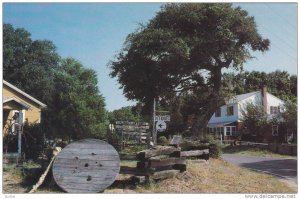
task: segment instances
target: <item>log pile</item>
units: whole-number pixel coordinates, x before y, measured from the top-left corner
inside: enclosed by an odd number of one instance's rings
[[[209,158],[209,143],[204,143],[188,141],[185,141],[185,142],[181,144],[182,149],[181,153],[181,157],[183,157],[195,159],[201,159],[208,160]]]
[[[206,145],[200,144],[202,145],[194,145],[191,147],[185,149],[191,149],[193,150],[181,151],[181,147],[167,146],[157,146],[151,149],[144,150],[137,153],[136,157],[138,161],[136,167],[129,167],[121,166],[120,174],[127,174],[134,175],[133,179],[137,182],[139,182],[143,179],[152,179],[157,180],[164,179],[176,176],[178,173],[186,171],[187,167],[187,158],[199,159],[203,159],[208,160],[209,156],[209,148],[208,150],[209,144],[204,144]]]

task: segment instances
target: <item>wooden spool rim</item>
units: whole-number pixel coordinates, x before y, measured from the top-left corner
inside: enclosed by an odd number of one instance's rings
[[[118,175],[120,170],[120,160],[118,152],[111,145],[104,141],[96,139],[83,139],[72,143],[66,146],[58,155],[54,161],[52,169],[54,179],[58,186],[66,192],[73,193],[97,193],[103,191],[113,183]],[[78,189],[77,191],[74,187],[79,182]],[[82,184],[84,179],[86,179],[85,184]],[[73,175],[72,170],[76,170]],[[72,181],[73,177],[76,182]],[[105,156],[107,150],[108,155]],[[78,149],[78,154],[75,153]],[[79,146],[83,148],[76,148]],[[110,166],[105,166],[107,164]]]

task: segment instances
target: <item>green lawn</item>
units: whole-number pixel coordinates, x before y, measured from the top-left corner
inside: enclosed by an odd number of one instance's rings
[[[275,153],[272,152],[266,149],[261,149],[257,147],[253,146],[249,146],[243,145],[236,146],[224,145],[223,149],[223,153],[236,154],[254,155],[255,156],[266,157],[281,158],[285,158],[296,159],[297,157],[295,156],[283,155]]]

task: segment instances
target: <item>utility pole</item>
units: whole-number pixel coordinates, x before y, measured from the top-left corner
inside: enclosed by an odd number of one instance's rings
[[[153,126],[152,137],[154,145],[158,144],[157,143],[157,138],[155,124],[156,109],[156,101],[154,96],[153,105]]]

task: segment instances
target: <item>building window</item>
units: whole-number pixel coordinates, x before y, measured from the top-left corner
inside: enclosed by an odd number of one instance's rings
[[[278,114],[279,112],[279,107],[277,106],[270,106],[270,114]]]
[[[209,130],[210,133],[214,133],[215,132],[215,128],[214,127],[210,127]]]
[[[231,116],[234,115],[234,110],[233,106],[228,106],[227,109],[227,116]]]
[[[225,136],[232,136],[236,135],[237,131],[236,130],[236,126],[226,126],[225,129]]]
[[[272,125],[272,135],[274,136],[278,136],[278,125]]]
[[[221,117],[221,108],[218,108],[215,113],[215,117]]]
[[[232,135],[234,135],[235,137],[236,133],[236,127],[232,127],[231,129],[232,131]]]
[[[225,134],[226,136],[230,136],[231,134],[231,128],[230,127],[226,127],[226,131]]]

